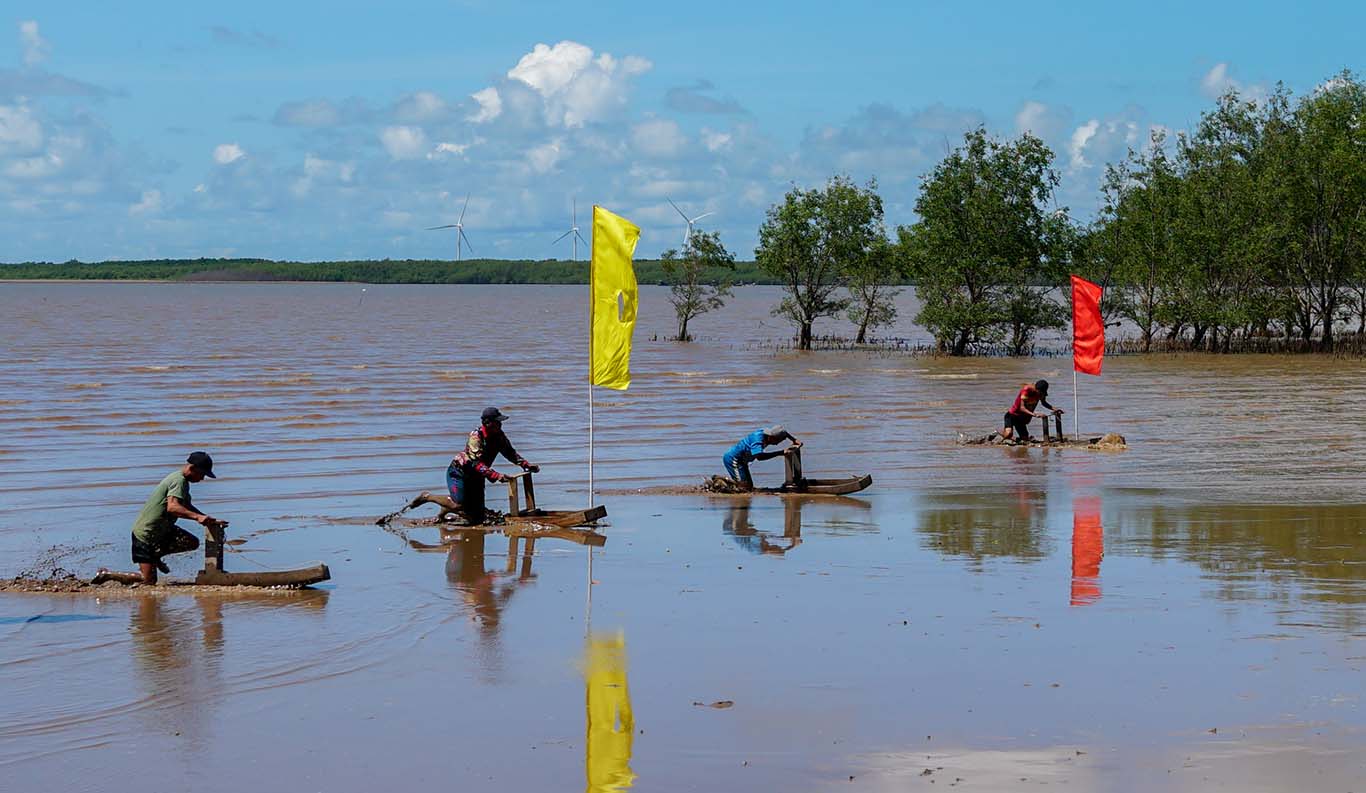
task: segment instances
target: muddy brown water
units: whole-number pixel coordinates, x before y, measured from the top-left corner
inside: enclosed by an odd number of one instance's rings
[[[642,790],[1014,789],[1353,789],[1366,774],[1360,676],[1366,660],[1366,440],[1366,365],[1321,357],[1112,357],[1102,378],[1082,378],[1082,432],[1120,432],[1131,444],[1127,452],[956,447],[955,434],[993,430],[1019,383],[1047,376],[1057,405],[1072,410],[1068,359],[952,361],[887,353],[785,351],[788,329],[769,315],[776,290],[747,286],[723,311],[696,320],[691,346],[662,341],[674,328],[662,288],[645,288],[630,391],[597,393],[595,480],[609,509],[608,542],[589,566],[586,548],[550,539],[514,559],[502,535],[470,536],[444,553],[417,553],[372,521],[441,482],[444,466],[487,403],[502,406],[516,447],[541,466],[537,501],[557,509],[586,503],[585,288],[254,284],[0,284],[0,578],[43,564],[78,571],[127,564],[127,528],[148,490],[193,447],[213,452],[221,479],[194,486],[195,500],[248,541],[228,554],[229,570],[329,564],[334,580],[315,592],[233,596],[0,595],[0,774],[14,790],[102,790],[144,777],[169,790],[281,789]],[[802,440],[808,476],[874,475],[874,487],[850,498],[713,497],[691,492],[741,433],[780,421]],[[779,459],[754,466],[761,484],[781,478]],[[192,575],[197,559],[170,559],[175,576]],[[925,340],[908,322],[890,334]]]

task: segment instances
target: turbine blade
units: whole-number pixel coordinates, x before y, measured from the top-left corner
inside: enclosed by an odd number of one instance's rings
[[[446,224],[448,225],[443,225],[435,227],[430,227],[425,230],[438,230],[442,229],[455,228],[457,224]]]
[[[691,222],[695,222],[705,217],[716,214],[712,211],[698,216],[693,218]]]
[[[458,222],[463,223],[463,219],[467,208],[470,196],[467,194]]]
[[[672,206],[685,221],[691,222],[683,211],[670,199],[666,197],[666,201]]]
[[[463,239],[465,246],[469,251],[473,252],[473,247],[462,228],[459,233],[459,237]]]
[[[552,245],[556,244],[572,234],[576,233],[574,229],[569,230],[552,242]]]
[[[574,233],[578,240],[582,241],[585,245],[589,245],[588,241],[580,234],[579,234],[577,228]]]

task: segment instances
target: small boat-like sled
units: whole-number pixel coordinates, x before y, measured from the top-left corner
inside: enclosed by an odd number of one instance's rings
[[[330,569],[324,564],[289,570],[250,572],[229,572],[225,570],[223,560],[225,541],[224,529],[206,527],[204,547],[205,556],[204,565],[192,582],[182,581],[167,581],[172,586],[233,586],[256,587],[302,587],[330,580]],[[110,571],[101,571],[90,583],[98,584],[107,581],[115,581],[125,584],[142,583],[141,574]]]
[[[785,479],[783,484],[776,488],[756,487],[752,489],[743,489],[727,478],[714,476],[707,484],[707,489],[712,492],[722,493],[751,494],[758,493],[785,494],[846,495],[862,491],[870,486],[873,480],[871,474],[841,478],[808,478],[803,475],[800,447],[790,447],[784,450]]]

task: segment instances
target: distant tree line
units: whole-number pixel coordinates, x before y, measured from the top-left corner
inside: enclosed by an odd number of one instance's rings
[[[253,281],[276,280],[326,282],[457,284],[587,284],[589,263],[558,260],[466,260],[457,262],[436,260],[372,260],[316,262],[296,262],[261,259],[214,259],[209,259],[0,264],[0,279]],[[725,273],[733,283],[776,283],[752,262],[738,262]],[[671,283],[662,260],[640,260],[635,263],[639,282],[653,285]]]

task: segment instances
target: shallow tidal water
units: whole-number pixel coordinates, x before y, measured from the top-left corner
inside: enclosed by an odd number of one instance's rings
[[[1125,434],[1128,452],[956,447],[955,435],[993,430],[1021,382],[1047,377],[1072,429],[1068,358],[947,360],[888,353],[788,351],[774,288],[742,287],[727,308],[696,321],[694,345],[662,341],[674,328],[664,289],[645,287],[629,392],[596,391],[595,485],[609,513],[602,550],[542,540],[528,559],[499,535],[465,537],[447,552],[418,552],[372,522],[423,489],[440,489],[444,467],[487,403],[502,406],[512,442],[543,469],[535,484],[542,506],[573,509],[588,500],[585,287],[2,283],[0,299],[0,576],[128,566],[128,527],[151,486],[196,447],[212,452],[220,479],[193,487],[197,505],[232,522],[228,570],[330,565],[334,579],[315,591],[211,596],[0,596],[0,775],[13,790],[118,790],[145,775],[162,789],[759,790],[786,789],[1361,790],[1366,787],[1361,674],[1366,658],[1365,364],[1332,358],[1255,356],[1111,357],[1103,377],[1081,379],[1081,432]],[[872,488],[848,498],[661,496],[650,489],[698,484],[740,434],[777,421],[802,439],[808,476],[873,473]],[[755,464],[760,484],[781,480],[781,461]],[[199,558],[171,557],[174,576],[192,576]],[[887,335],[926,341],[907,319]],[[438,530],[417,528],[410,536],[434,544]]]

